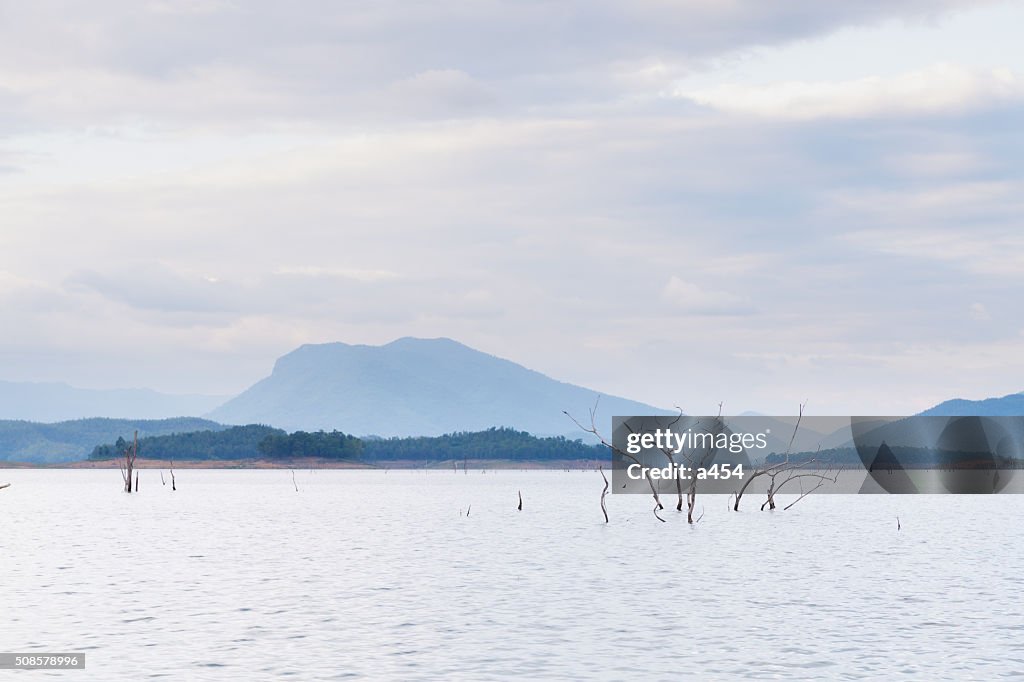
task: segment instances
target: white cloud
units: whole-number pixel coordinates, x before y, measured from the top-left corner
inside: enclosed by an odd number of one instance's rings
[[[986,306],[979,302],[971,303],[970,310],[970,318],[980,321],[990,321],[992,317]]]
[[[961,15],[943,15],[935,41],[949,71],[901,62],[895,75],[882,58],[861,65],[860,34],[836,51],[831,31],[847,25],[872,26],[886,17],[918,18],[974,3],[874,0],[859,2],[569,2],[307,3],[302,8],[260,0],[231,3],[182,3],[96,2],[55,16],[37,3],[9,3],[0,32],[0,166],[17,167],[0,184],[0,350],[9,378],[65,379],[82,385],[144,383],[170,391],[230,392],[262,376],[278,355],[305,341],[385,342],[404,335],[449,336],[569,380],[666,406],[714,396],[742,408],[789,410],[804,397],[845,412],[883,392],[908,402],[1013,383],[998,364],[1019,355],[1020,224],[1018,73],[1024,68],[998,49],[992,59],[942,31]],[[685,75],[686,92],[790,81],[800,84],[778,102],[759,90],[742,111],[796,111],[801,115],[733,115],[657,94]],[[767,50],[809,36],[829,36],[802,46],[803,57],[735,81],[719,67],[753,44]],[[949,323],[981,300],[992,318],[984,324]],[[982,374],[967,373],[973,348],[996,349]],[[915,364],[911,350],[925,346],[948,363]],[[903,19],[889,23],[890,52],[902,50]],[[817,73],[799,70],[817,54]]]
[[[399,279],[402,275],[396,272],[384,269],[346,268],[310,266],[283,266],[274,269],[274,274],[283,275],[299,275],[313,277],[335,277],[346,278],[364,282],[372,282]]]
[[[693,91],[676,89],[671,94],[724,112],[784,119],[806,120],[818,118],[849,118],[891,115],[912,115],[967,111],[984,108],[998,102],[1018,102],[1024,99],[1024,78],[1006,68],[982,70],[968,68],[954,64],[937,64],[925,69],[889,76],[870,76],[854,80],[806,82],[800,81],[785,81],[760,85],[723,84],[709,89]]]
[[[744,297],[723,291],[709,290],[672,274],[662,291],[662,298],[682,311],[695,314],[710,315],[725,315],[749,312],[749,303]]]
[[[905,228],[893,230],[869,230],[850,232],[843,236],[844,241],[875,252],[894,255],[909,260],[928,260],[947,265],[951,268],[988,278],[996,277],[1019,281],[1024,280],[1024,236],[1018,230],[961,230],[939,229],[926,230]]]

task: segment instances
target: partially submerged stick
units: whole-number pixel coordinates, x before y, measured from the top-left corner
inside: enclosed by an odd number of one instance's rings
[[[602,491],[600,500],[601,508],[605,518],[605,522],[608,523],[609,519],[606,507],[605,500],[609,487],[609,482],[603,471],[603,465],[599,469],[604,481],[604,487]]]

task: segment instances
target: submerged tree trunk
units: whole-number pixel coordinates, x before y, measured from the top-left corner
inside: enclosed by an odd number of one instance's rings
[[[121,468],[124,484],[124,491],[128,493],[132,493],[133,475],[138,448],[138,432],[135,431],[133,443],[125,449],[124,456],[124,460],[121,464]],[[135,485],[137,491],[137,473]]]
[[[608,523],[609,519],[606,507],[605,500],[609,487],[609,482],[603,471],[603,465],[599,470],[604,481],[604,487],[600,499],[601,507],[606,523]]]

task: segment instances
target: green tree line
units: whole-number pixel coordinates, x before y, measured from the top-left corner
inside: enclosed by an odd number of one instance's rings
[[[413,437],[364,440],[364,458],[368,461],[410,460],[425,461],[474,459],[493,459],[523,461],[530,460],[566,460],[607,458],[607,449],[602,446],[587,445],[579,440],[570,440],[563,437],[537,437],[523,431],[503,427],[477,432],[460,432],[434,437]]]
[[[285,459],[301,457],[382,462],[401,460],[412,461],[436,461],[473,459],[532,461],[606,458],[607,454],[603,448],[560,437],[538,438],[528,433],[509,428],[494,428],[478,432],[460,432],[434,437],[414,437],[364,440],[338,431],[298,432],[290,433],[264,425],[249,425],[228,428],[222,431],[201,431],[140,438],[138,457],[153,459],[205,460],[218,459]],[[115,443],[96,445],[89,458],[93,460],[108,460],[122,456],[129,443],[120,437]]]

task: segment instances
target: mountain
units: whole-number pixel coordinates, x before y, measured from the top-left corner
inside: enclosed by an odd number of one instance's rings
[[[565,409],[586,425],[598,392],[561,382],[507,360],[478,351],[450,339],[403,338],[382,346],[354,345],[335,343],[302,346],[277,360],[271,375],[205,416],[220,422],[232,424],[264,423],[288,430],[336,429],[357,435],[400,436],[434,436],[457,431],[479,431],[494,427],[511,427],[539,435],[565,435],[576,439],[585,435],[562,413]],[[599,411],[606,430],[611,415],[668,414],[663,410],[621,398],[601,395]]]
[[[957,399],[947,400],[919,414],[930,416],[1013,416],[1024,415],[1024,393],[1016,393],[997,398],[990,398],[976,401],[963,399]]]
[[[140,437],[211,430],[223,430],[228,427],[207,420],[196,418],[179,418],[159,420],[133,420],[93,418],[48,424],[23,421],[0,420],[0,461],[54,463],[85,459],[97,444],[115,442],[119,436],[130,440],[137,429]]]
[[[223,403],[224,396],[186,395],[169,395],[146,389],[118,389],[104,390],[76,388],[63,383],[27,383],[0,381],[0,419],[54,422],[101,416],[134,419],[160,419],[188,415],[200,415]]]

